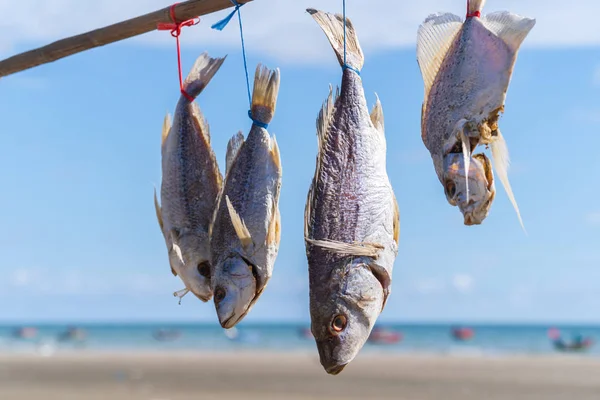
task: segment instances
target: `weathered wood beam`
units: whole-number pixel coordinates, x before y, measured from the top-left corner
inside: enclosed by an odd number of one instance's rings
[[[157,11],[79,35],[60,40],[40,48],[15,55],[0,62],[0,77],[6,76],[44,64],[49,63],[74,54],[146,33],[155,30],[159,23],[171,23],[170,6]],[[175,8],[175,14],[177,21],[183,21],[225,9],[234,6],[230,0],[189,0],[178,4]],[[244,4],[253,0],[237,0],[239,4]]]

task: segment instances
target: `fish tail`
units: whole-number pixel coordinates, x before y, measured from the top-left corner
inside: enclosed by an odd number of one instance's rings
[[[193,98],[197,97],[205,88],[220,68],[226,57],[218,58],[212,58],[205,52],[199,56],[195,62],[183,85],[183,88],[186,93]]]
[[[358,40],[358,36],[350,19],[346,18],[346,46],[344,46],[344,21],[343,16],[336,14],[336,15],[310,8],[306,10],[316,21],[325,33],[336,55],[341,66],[347,66],[358,71],[362,70],[364,63],[364,56]],[[344,64],[344,49],[345,51],[345,65]]]
[[[470,15],[474,14],[478,12],[481,13],[486,2],[486,0],[468,0],[467,3],[467,14]]]
[[[280,84],[280,72],[278,68],[271,70],[260,64],[256,68],[253,92],[251,110],[253,120],[263,124],[269,124],[274,117]]]
[[[521,16],[505,11],[501,11],[486,15],[483,20],[484,20],[486,27],[498,37],[516,54],[527,36],[536,24],[536,20],[534,19]]]

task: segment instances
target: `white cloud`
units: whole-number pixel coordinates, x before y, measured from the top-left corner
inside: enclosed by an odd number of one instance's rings
[[[0,20],[0,53],[5,55],[13,49],[22,50],[71,35],[81,33],[168,6],[172,2],[161,0],[140,0],[136,1],[104,0],[89,1],[67,0],[0,0],[0,15],[9,16]],[[332,61],[331,51],[323,34],[304,10],[308,7],[318,5],[321,9],[339,13],[341,2],[337,0],[286,0],[256,0],[242,8],[248,51],[276,57],[280,61],[295,62],[314,62],[328,56],[327,63]],[[400,47],[414,48],[417,27],[428,14],[439,11],[447,11],[462,15],[465,7],[455,0],[431,0],[420,2],[392,2],[381,0],[348,2],[348,14],[356,25],[363,48],[368,52]],[[600,4],[595,0],[580,0],[574,8],[572,3],[561,0],[506,0],[502,2],[489,1],[486,11],[505,9],[520,14],[536,18],[538,23],[526,41],[524,46],[561,46],[600,45],[600,36],[597,31],[596,15],[600,12]],[[227,13],[221,12],[204,18],[201,25],[193,28],[187,28],[182,38],[184,46],[195,44],[201,46],[208,44],[228,47],[228,52],[239,48],[239,29],[235,20],[222,32],[211,30],[210,25]],[[132,40],[137,42],[172,44],[172,38],[165,32],[154,32]]]
[[[35,273],[28,269],[18,269],[13,272],[12,277],[10,281],[11,285],[17,287],[23,287],[28,286],[35,277]]]
[[[593,225],[600,225],[600,212],[591,212],[586,215],[586,220],[588,224]]]
[[[574,121],[593,124],[600,124],[600,110],[588,109],[576,109],[571,111],[571,117]]]
[[[456,274],[452,280],[453,285],[457,291],[463,293],[467,293],[471,291],[473,287],[475,282],[474,278],[470,275],[466,274]]]
[[[114,272],[98,274],[94,273],[85,273],[77,269],[67,269],[58,271],[45,268],[18,268],[12,274],[9,280],[4,283],[5,287],[0,292],[4,295],[10,295],[16,292],[20,294],[63,295],[139,295],[161,294],[170,295],[174,291],[170,289],[183,287],[178,278],[172,278],[171,274],[158,276],[136,273],[120,273]]]
[[[446,287],[446,283],[440,279],[427,279],[419,281],[415,284],[415,289],[419,294],[426,295],[440,293],[444,291]]]
[[[531,306],[533,302],[535,294],[535,290],[532,286],[526,285],[518,285],[511,290],[508,297],[510,304],[517,308],[526,308]]]

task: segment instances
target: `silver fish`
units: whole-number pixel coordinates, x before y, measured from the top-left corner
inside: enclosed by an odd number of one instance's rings
[[[162,161],[161,208],[154,192],[154,196],[157,218],[166,243],[172,272],[180,277],[186,287],[182,290],[174,294],[180,298],[190,291],[203,302],[207,302],[212,296],[210,271],[209,230],[222,183],[222,178],[210,141],[209,127],[196,103],[182,95],[177,104],[172,127],[169,114],[164,120],[161,149]],[[225,58],[211,58],[204,52],[196,61],[184,84],[184,90],[193,98],[197,97],[209,83],[221,66]]]
[[[425,85],[425,93],[422,111],[422,139],[431,154],[437,175],[444,188],[450,204],[458,206],[463,214],[465,225],[481,224],[488,214],[495,195],[493,188],[493,173],[488,162],[477,162],[471,155],[478,145],[491,146],[495,170],[507,192],[522,226],[523,222],[507,176],[509,161],[506,143],[498,127],[499,113],[503,111],[506,95],[520,46],[535,24],[535,20],[523,17],[507,12],[497,12],[480,17],[485,0],[471,0],[468,4],[467,20],[449,13],[430,15],[419,28],[417,44],[417,58]],[[462,155],[463,161],[460,174],[447,170],[457,154]],[[451,196],[453,188],[465,186],[463,197]],[[471,170],[477,177],[478,183],[469,186]]]
[[[255,121],[245,141],[241,132],[232,137],[228,145],[226,160],[226,176],[215,217],[211,235],[212,284],[216,311],[222,328],[230,329],[247,315],[265,288],[272,274],[279,247],[280,237],[280,224],[279,201],[282,173],[279,149],[275,138],[262,126],[271,122],[275,112],[280,82],[279,69],[272,71],[259,65],[255,77],[251,113]]]
[[[344,65],[344,17],[312,9],[308,11],[324,31],[340,63],[344,67],[341,88],[334,97],[332,87],[317,120],[318,151],[315,175],[309,191],[305,212],[305,241],[309,270],[311,330],[316,342],[322,365],[328,374],[338,374],[353,360],[365,343],[390,294],[393,264],[398,252],[399,232],[399,212],[395,196],[386,171],[386,144],[382,106],[378,98],[371,114],[368,109],[361,78],[357,72],[363,68],[364,57],[354,28],[350,20],[346,20],[347,38],[346,65]]]

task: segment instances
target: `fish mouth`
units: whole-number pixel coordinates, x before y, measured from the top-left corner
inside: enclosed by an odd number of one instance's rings
[[[332,366],[325,369],[327,373],[334,376],[340,374],[348,364],[349,363],[344,363],[346,364],[336,365]]]
[[[243,313],[241,314],[237,318],[235,313],[230,314],[227,318],[223,320],[224,319],[219,318],[219,321],[223,329],[231,329],[247,315],[259,296],[256,293],[255,295],[249,304],[245,309]]]
[[[474,217],[472,213],[469,213],[464,215],[464,224],[467,226],[479,225],[483,222],[479,220],[478,220]]]
[[[249,312],[264,290],[266,283],[263,286],[261,283],[260,275],[256,266],[250,261],[246,257],[241,256],[242,260],[250,267],[252,274],[257,286],[257,290],[252,298],[241,314],[236,315],[235,310],[230,314],[222,318],[219,314],[217,310],[217,312],[221,326],[225,329],[231,329],[244,318]],[[261,289],[258,289],[259,285]]]

